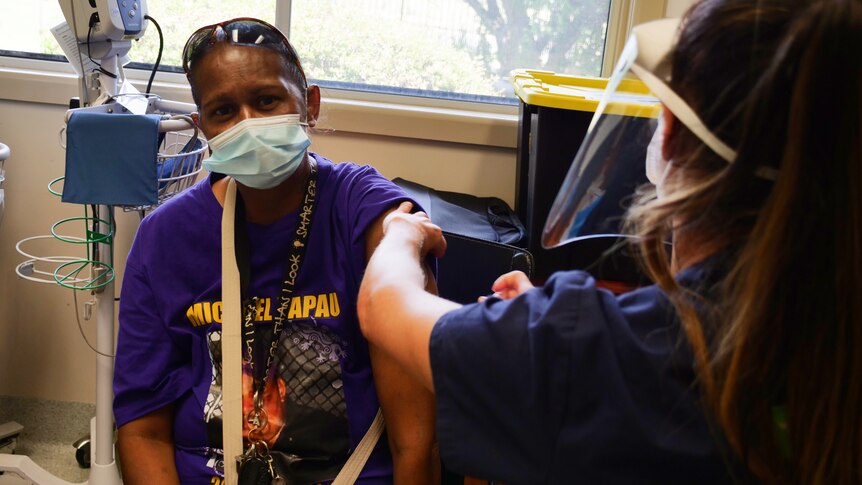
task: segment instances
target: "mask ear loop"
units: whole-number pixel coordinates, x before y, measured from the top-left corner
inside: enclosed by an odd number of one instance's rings
[[[304,94],[305,116],[305,121],[300,121],[299,125],[307,127],[306,128],[306,132],[307,132],[309,127],[308,120],[308,86],[306,86],[304,90]]]

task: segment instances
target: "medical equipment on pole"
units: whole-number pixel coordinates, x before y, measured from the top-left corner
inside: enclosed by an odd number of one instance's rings
[[[82,107],[89,106],[96,103],[100,94],[104,93],[110,96],[118,94],[119,82],[124,58],[131,48],[132,41],[143,37],[147,26],[147,0],[59,0],[63,14],[77,44],[77,50],[64,50],[70,63],[79,67],[79,79],[80,103]],[[83,72],[87,61],[95,62],[99,69],[92,72]]]
[[[114,317],[115,313],[113,243],[115,235],[114,207],[144,214],[192,185],[200,174],[207,143],[189,116],[196,108],[192,104],[163,100],[154,95],[140,93],[125,78],[123,68],[133,41],[143,36],[149,22],[145,0],[58,0],[67,23],[51,29],[78,74],[79,97],[69,104],[81,106],[66,112],[66,175],[50,181],[48,190],[65,201],[84,205],[84,216],[64,219],[54,224],[49,235],[26,238],[18,242],[15,249],[27,259],[14,269],[22,279],[43,283],[57,284],[75,291],[89,291],[94,299],[85,306],[96,315],[96,416],[91,420],[89,439],[78,440],[79,463],[82,446],[89,442],[89,484],[105,485],[121,483],[114,451],[113,388]],[[0,454],[0,472],[10,472],[39,485],[69,484],[44,470],[26,456]],[[83,249],[84,254],[77,256],[37,256],[29,246],[39,239],[57,240]],[[71,236],[68,228],[82,225],[84,236]],[[125,187],[141,189],[141,194],[124,194]],[[145,174],[144,181],[136,180],[137,174]],[[136,150],[136,146],[147,146],[148,150]],[[112,174],[106,179],[101,172]]]

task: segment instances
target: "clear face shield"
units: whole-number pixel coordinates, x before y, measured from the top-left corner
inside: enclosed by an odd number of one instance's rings
[[[661,153],[664,138],[663,127],[659,117],[663,106],[717,153],[731,163],[736,154],[706,128],[694,112],[667,84],[670,74],[668,54],[674,45],[679,25],[679,19],[664,19],[635,26],[601,98],[581,146],[575,157],[548,216],[542,236],[542,247],[552,248],[575,240],[620,232],[620,224],[637,188],[650,180],[656,182],[665,176],[666,168]]]

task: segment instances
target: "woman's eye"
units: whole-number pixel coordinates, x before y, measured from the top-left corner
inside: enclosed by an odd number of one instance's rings
[[[217,117],[221,117],[228,116],[231,112],[231,108],[228,106],[220,106],[215,108],[212,112],[213,116]]]
[[[264,107],[268,107],[272,105],[276,102],[276,98],[273,96],[263,96],[258,99],[259,106]]]

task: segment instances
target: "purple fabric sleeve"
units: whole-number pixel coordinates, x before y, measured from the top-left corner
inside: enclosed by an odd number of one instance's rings
[[[362,166],[350,171],[349,175],[342,183],[343,190],[336,196],[340,199],[345,198],[336,205],[347,208],[347,217],[353,231],[349,236],[351,245],[356,255],[364,255],[366,251],[366,233],[380,216],[390,210],[396,208],[402,201],[411,200],[403,190],[384,177],[371,166]],[[355,262],[354,270],[358,281],[361,280],[365,267],[366,260],[357,258]]]
[[[349,178],[344,181],[344,186],[348,189],[343,192],[343,196],[347,197],[348,219],[353,222],[353,232],[350,236],[351,243],[357,254],[364,254],[366,249],[366,234],[376,220],[385,213],[398,207],[401,202],[408,201],[413,202],[413,212],[424,210],[417,202],[411,198],[399,187],[386,178],[371,166],[358,166],[356,170],[351,171]],[[435,278],[437,274],[437,259],[429,254],[426,262]],[[365,263],[363,262],[354,268],[360,281],[365,269]]]
[[[124,303],[120,308],[120,318],[124,323],[118,336],[116,366],[123,369],[136,369],[136,372],[114,374],[114,410],[116,423],[118,427],[174,402],[192,387],[191,370],[184,357],[188,355],[175,341],[164,325],[146,278],[133,264],[127,264],[121,296]]]

